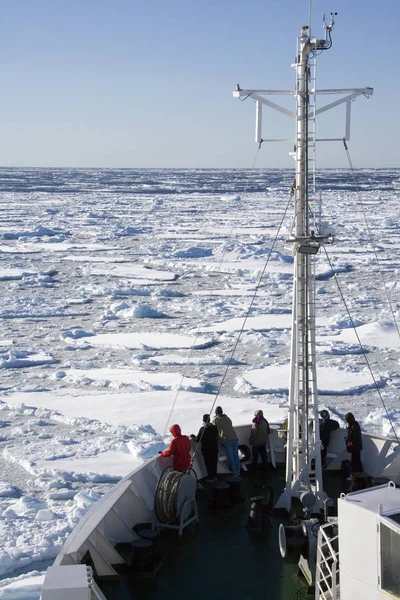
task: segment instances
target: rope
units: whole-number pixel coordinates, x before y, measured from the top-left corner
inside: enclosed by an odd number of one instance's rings
[[[292,186],[288,201],[271,247],[264,266],[258,281],[253,295],[241,328],[237,337],[227,364],[221,381],[214,400],[209,411],[210,417],[219,396],[224,383],[233,357],[235,353],[249,315],[253,306],[257,293],[259,289],[271,256],[278,238],[289,207],[290,202],[293,196],[294,190]],[[205,431],[205,426],[198,442],[198,445],[192,457],[192,464],[200,445],[201,441]]]
[[[184,379],[187,373],[190,360],[199,335],[200,323],[199,323],[196,330],[195,339],[193,344],[190,349],[177,390],[174,398],[172,404],[165,426],[162,437],[164,438],[166,434],[168,426],[171,420],[171,417],[174,411],[175,407],[182,385]],[[223,261],[226,253],[226,248],[222,255],[217,268],[216,272],[220,272]],[[257,150],[252,164],[251,169],[254,169],[258,156],[260,149],[261,144]],[[230,241],[233,236],[235,225],[233,224],[229,233],[228,242]],[[234,214],[233,222],[235,224],[240,208],[238,205]],[[243,191],[243,195],[245,195],[250,182],[247,182]],[[158,446],[159,449],[162,443],[161,441]],[[154,462],[153,464],[153,470],[154,468]],[[229,278],[228,281],[229,284]]]
[[[332,272],[342,300],[345,308],[347,312],[351,325],[356,336],[367,366],[373,380],[375,387],[387,416],[389,422],[394,434],[396,441],[399,442],[399,440],[392,420],[387,409],[383,398],[369,362],[366,351],[361,341],[356,328],[346,301],[345,299],[337,276],[333,269],[333,267],[329,256],[328,255],[325,245],[323,245],[324,251],[328,262]]]
[[[177,524],[180,518],[177,503],[180,485],[183,477],[190,474],[190,472],[193,473],[196,480],[196,489],[198,484],[197,476],[194,470],[190,468],[183,472],[171,471],[172,467],[167,467],[160,476],[155,493],[155,512],[157,519],[160,523]]]
[[[345,138],[343,138],[343,142],[346,153],[351,171],[358,198],[358,200],[362,210],[364,219],[368,234],[371,247],[374,253],[376,264],[378,268],[379,274],[382,281],[386,297],[398,335],[400,338],[400,332],[398,324],[385,280],[383,274],[373,239],[372,233],[367,219],[367,216],[364,204],[362,200],[354,168],[352,162],[351,158]]]
[[[164,471],[159,480],[155,497],[155,513],[157,518],[160,523],[177,523],[179,518],[178,511],[177,502],[180,483],[182,478],[185,473],[181,472],[173,471],[168,472]]]

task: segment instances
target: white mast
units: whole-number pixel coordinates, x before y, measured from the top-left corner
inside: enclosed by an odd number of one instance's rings
[[[310,75],[310,55],[315,52],[316,40],[311,40],[309,27],[302,27],[298,43],[298,51],[296,57],[296,141],[294,157],[296,162],[295,208],[294,236],[290,239],[294,244],[294,271],[289,396],[288,431],[286,465],[286,488],[276,506],[290,510],[292,497],[299,497],[304,492],[313,492],[322,509],[322,503],[326,496],[323,491],[319,428],[315,343],[315,255],[318,251],[321,238],[316,238],[315,233],[310,226],[309,187],[309,155],[315,148],[309,135],[310,96],[315,93],[315,89],[309,89]]]
[[[296,127],[295,150],[292,154],[296,163],[295,198],[295,219],[293,235],[287,240],[293,244],[294,268],[291,350],[290,363],[289,402],[286,466],[286,488],[275,507],[290,510],[292,498],[300,498],[305,493],[314,495],[314,500],[308,497],[308,508],[321,509],[326,495],[323,490],[319,429],[315,342],[315,256],[321,244],[332,241],[332,235],[324,236],[317,231],[310,208],[310,196],[315,180],[315,141],[342,141],[350,138],[350,102],[361,93],[368,97],[374,92],[371,88],[316,90],[315,63],[316,55],[331,47],[331,33],[334,23],[333,13],[330,23],[325,25],[325,39],[311,38],[309,26],[302,27],[298,40],[296,62],[293,66],[296,70],[296,87],[295,91],[269,90],[242,90],[238,84],[234,97],[252,97],[256,103],[256,142],[260,144],[264,141],[292,141],[290,140],[262,139],[262,107],[266,105],[295,119]],[[317,115],[344,102],[346,103],[346,124],[345,135],[340,138],[327,138],[320,140],[316,139],[315,119]],[[293,95],[296,100],[296,114],[267,99],[267,95]],[[347,94],[338,100],[316,109],[316,94]]]

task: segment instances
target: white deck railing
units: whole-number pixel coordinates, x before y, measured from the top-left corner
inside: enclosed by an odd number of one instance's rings
[[[340,596],[339,585],[339,561],[338,538],[338,523],[336,520],[322,525],[319,530],[318,539],[316,570],[315,600],[339,600]]]

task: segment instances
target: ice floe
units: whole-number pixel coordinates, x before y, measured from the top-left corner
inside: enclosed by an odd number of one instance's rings
[[[158,270],[138,264],[123,264],[117,263],[113,265],[108,265],[100,269],[95,267],[91,268],[91,274],[96,275],[130,278],[146,279],[156,281],[174,281],[177,277],[176,273]]]
[[[120,333],[98,334],[88,338],[81,338],[82,341],[94,346],[103,346],[113,348],[140,349],[192,349],[198,349],[207,348],[217,343],[215,339],[198,336],[188,336],[170,333],[161,334],[151,333],[145,331],[136,333]]]
[[[4,350],[0,349],[0,368],[12,369],[15,368],[32,367],[42,365],[58,364],[58,360],[42,351],[27,350],[25,351],[19,351],[15,349]]]
[[[341,368],[320,367],[318,370],[317,381],[317,386],[319,394],[334,395],[350,395],[357,394],[376,387],[373,379],[369,371],[351,371]],[[255,394],[288,394],[288,387],[290,367],[287,363],[287,365],[274,365],[245,372],[238,378],[235,388],[238,391]],[[380,387],[384,386],[386,382],[385,378],[378,377],[377,382]]]

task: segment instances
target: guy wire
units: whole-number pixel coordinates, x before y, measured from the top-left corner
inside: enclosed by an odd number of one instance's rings
[[[165,437],[168,425],[170,422],[181,388],[183,381],[186,376],[190,360],[196,344],[196,341],[199,336],[200,322],[199,323],[196,332],[194,342],[189,351],[188,355],[179,384],[176,391],[163,433],[163,439]],[[251,168],[251,170],[254,169],[260,150],[261,144],[257,148],[255,155]],[[226,249],[225,249],[220,259],[216,272],[220,272],[224,258],[226,253]],[[240,208],[239,203],[234,214],[233,223],[235,223]],[[233,224],[230,231],[228,238],[228,243],[232,238],[235,225]],[[243,191],[242,195],[245,195],[250,182],[247,182]],[[162,442],[160,442],[157,448],[160,448]]]
[[[381,393],[378,384],[374,375],[369,361],[367,355],[366,351],[361,341],[353,320],[349,309],[343,293],[337,276],[334,270],[329,256],[326,249],[325,245],[323,245],[324,250],[326,257],[334,278],[337,286],[343,303],[348,315],[351,325],[356,336],[360,347],[362,351],[363,356],[372,378],[376,389],[392,429],[397,442],[399,441],[393,422],[390,416]]]
[[[379,274],[382,281],[385,292],[386,297],[392,316],[399,338],[400,336],[400,332],[393,306],[383,274],[377,252],[375,246],[371,230],[369,225],[365,208],[364,204],[362,200],[354,168],[352,162],[349,150],[345,139],[343,139],[343,142],[352,175],[358,198],[358,201],[361,207],[370,242],[375,258],[376,264],[378,268]]]
[[[224,373],[214,400],[209,412],[210,416],[218,398],[225,380],[233,357],[235,353],[249,315],[253,306],[257,293],[259,289],[267,267],[271,256],[278,238],[289,207],[289,205],[293,196],[293,189],[289,196],[288,201],[271,247],[266,261],[258,281],[244,320],[233,347],[229,360],[226,365]],[[193,455],[193,461],[200,444],[201,438],[200,439],[198,445]],[[204,428],[201,436],[203,436],[205,429]]]

